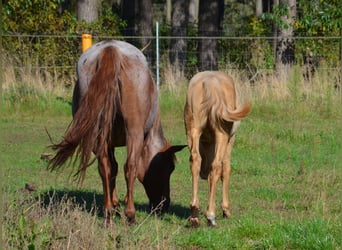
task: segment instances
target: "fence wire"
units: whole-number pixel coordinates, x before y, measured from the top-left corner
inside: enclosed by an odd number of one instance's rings
[[[180,52],[172,50],[172,44],[182,39],[187,46],[184,58],[176,64],[186,71],[188,78],[198,70],[198,41],[205,39],[217,40],[217,52],[219,69],[225,70],[230,69],[244,70],[251,73],[259,71],[264,71],[273,72],[275,63],[275,56],[274,45],[277,39],[273,37],[182,37],[158,36],[160,60],[159,65],[156,65],[156,36],[145,37],[131,36],[124,37],[122,36],[93,36],[93,43],[103,40],[124,40],[137,45],[142,38],[150,40],[150,44],[144,52],[148,60],[152,72],[156,72],[156,68],[159,67],[161,71],[170,65],[170,55]],[[53,77],[58,79],[66,75],[71,76],[75,76],[75,65],[82,51],[81,44],[81,36],[77,35],[64,36],[60,35],[31,35],[16,34],[12,35],[3,35],[3,59],[17,69],[29,68],[39,71],[48,71],[52,74],[58,74]],[[309,61],[315,67],[321,67],[331,71],[341,70],[342,60],[341,49],[342,37],[334,36],[336,37],[293,37],[295,44],[295,63],[301,66],[305,65]]]

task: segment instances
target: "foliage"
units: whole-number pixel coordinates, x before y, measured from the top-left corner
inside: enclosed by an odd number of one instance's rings
[[[281,29],[287,29],[289,28],[289,24],[286,22],[284,22],[283,16],[288,16],[289,14],[288,6],[285,4],[281,4],[277,5],[273,5],[272,8],[272,12],[268,12],[264,13],[263,14],[261,18],[275,25]]]
[[[318,0],[308,1],[302,0],[298,0],[299,4],[298,15],[296,26],[297,33],[301,35],[312,36],[339,36],[340,32],[342,13],[341,4],[339,0],[332,0],[326,1]]]
[[[298,18],[295,24],[296,34],[299,36],[311,36],[326,37],[333,36],[337,37],[341,36],[341,27],[342,13],[341,2],[337,0],[324,1],[320,0],[307,1],[303,0],[299,0]],[[333,40],[325,41],[321,38],[318,39],[301,39],[296,42],[296,47],[298,54],[302,53],[304,55],[309,53],[313,55],[321,61],[329,61],[331,62],[329,66],[337,66],[341,55],[335,52],[338,47],[340,42],[341,42],[339,38]]]
[[[59,0],[48,1],[36,0],[32,0],[28,1],[24,0],[8,0],[3,2],[3,17],[4,19],[2,25],[3,25],[2,29],[4,34],[14,33],[21,34],[59,34],[63,31],[66,32],[66,25],[70,25],[71,21],[73,21],[69,12],[65,13],[61,16],[58,11],[58,8],[61,1]],[[63,30],[59,29],[63,26]]]
[[[266,28],[261,19],[252,16],[249,23],[248,22],[247,28],[249,36],[256,37],[260,37],[260,39],[255,39],[251,41],[250,52],[250,65],[256,72],[261,70],[262,71],[272,70],[274,65],[274,57],[272,48],[271,41],[264,38],[263,37],[267,31]]]
[[[80,37],[82,33],[92,33],[95,42],[107,38],[120,37],[120,29],[125,28],[127,24],[118,17],[118,9],[114,10],[113,1],[101,1],[101,6],[99,10],[99,20],[94,23],[88,24],[83,21],[78,21],[75,13],[76,1],[54,0],[49,1],[39,0],[4,0],[2,11],[3,22],[2,22],[4,58],[10,58],[17,68],[32,66],[43,72],[54,76],[56,83],[65,77],[72,78],[74,73],[74,65],[81,52],[81,46]],[[273,70],[275,58],[273,39],[265,38],[273,36],[274,25],[285,29],[289,26],[281,17],[288,14],[288,9],[286,5],[268,6],[272,9],[259,17],[255,17],[255,10],[253,1],[242,1],[226,0],[225,5],[222,36],[218,43],[219,62],[220,68],[230,67],[248,70],[250,77],[261,72],[269,73]],[[339,0],[324,1],[320,0],[307,1],[303,0],[297,0],[297,18],[294,24],[295,34],[295,51],[296,63],[300,65],[304,64],[304,57],[310,55],[315,58],[316,64],[320,63],[330,67],[337,67],[341,57],[340,53],[336,53],[340,47],[341,5]],[[190,76],[197,71],[197,58],[198,54],[197,41],[197,25],[188,24],[188,35],[196,39],[187,39],[188,45],[187,61],[183,63],[188,71],[185,76]],[[169,49],[173,39],[161,39],[160,48],[164,64],[167,65]],[[160,24],[160,36],[167,36],[171,35],[171,28],[163,19]],[[260,39],[233,40],[229,38],[242,36],[249,37],[260,37]],[[304,36],[313,38],[300,38]],[[154,61],[149,63],[154,66]]]
[[[8,0],[3,2],[3,6],[2,13],[3,17],[2,30],[4,35],[3,40],[3,48],[6,54],[11,56],[17,67],[24,67],[28,65],[32,65],[39,66],[43,65],[48,66],[49,73],[54,75],[57,79],[71,74],[74,69],[62,67],[64,65],[74,65],[81,51],[80,44],[80,36],[84,33],[90,33],[94,36],[116,36],[120,35],[119,28],[124,24],[117,16],[108,10],[104,10],[98,21],[94,23],[88,24],[84,22],[78,22],[75,14],[68,10],[61,10],[61,6],[62,0],[54,0],[50,1],[38,0]],[[17,37],[12,35],[19,35],[19,40]]]
[[[337,66],[340,59],[338,54],[335,49],[339,47],[340,40],[337,36],[341,36],[340,32],[342,13],[340,1],[336,0],[327,1],[317,0],[310,1],[298,0],[297,3],[297,16],[294,24],[295,36],[299,37],[295,40],[296,56],[298,64],[303,64],[304,56],[310,55],[311,57],[315,57],[316,65],[318,62],[329,61],[331,66]],[[252,19],[250,23],[254,29],[260,32],[260,35],[268,36],[272,35],[272,30],[274,25],[281,29],[288,29],[288,24],[280,17],[288,15],[288,5],[280,4],[272,7],[272,12],[263,14],[260,19],[262,26],[258,29],[256,28],[255,21]],[[325,41],[320,37],[337,37],[336,39],[330,39]],[[311,39],[303,39],[300,37],[314,37]],[[314,38],[315,36],[321,38]]]

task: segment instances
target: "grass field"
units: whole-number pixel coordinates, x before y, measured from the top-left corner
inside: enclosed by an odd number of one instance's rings
[[[279,82],[268,79],[252,88],[240,84],[241,93],[253,100],[253,111],[242,123],[238,131],[232,157],[232,174],[230,188],[230,196],[232,219],[223,220],[219,211],[221,194],[218,190],[217,202],[218,228],[208,228],[203,214],[207,200],[207,182],[200,181],[201,226],[196,229],[189,227],[187,219],[190,214],[191,180],[187,148],[177,154],[178,161],[171,179],[171,207],[169,212],[160,218],[148,213],[148,201],[141,184],[136,181],[135,200],[138,224],[127,227],[121,218],[117,218],[112,228],[103,228],[102,203],[102,185],[95,166],[90,167],[82,187],[73,180],[71,166],[59,172],[48,172],[42,154],[51,152],[47,147],[50,143],[46,129],[55,141],[60,141],[71,119],[69,102],[70,94],[60,97],[24,86],[23,89],[11,89],[4,91],[1,121],[1,158],[3,203],[2,242],[4,249],[192,249],[342,249],[342,189],[341,138],[342,112],[341,91],[333,87],[329,77],[322,72],[318,74],[312,83],[304,83],[295,71],[286,81]],[[171,91],[162,87],[160,94],[162,121],[166,136],[174,144],[186,144],[183,120],[183,109],[185,98],[185,88],[178,87]],[[121,166],[118,177],[119,197],[122,202],[126,191],[123,174],[124,148],[116,152]],[[35,192],[25,189],[26,184],[34,185]]]

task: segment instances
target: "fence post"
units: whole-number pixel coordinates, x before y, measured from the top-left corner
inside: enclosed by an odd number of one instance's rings
[[[339,81],[340,98],[340,100],[341,104],[342,102],[342,15],[340,18],[340,64]],[[342,9],[342,1],[340,1],[340,6]]]
[[[82,34],[82,53],[86,51],[90,46],[91,48],[92,42],[92,35],[90,34]]]
[[[156,76],[157,86],[159,90],[159,24],[160,23],[156,22]]]

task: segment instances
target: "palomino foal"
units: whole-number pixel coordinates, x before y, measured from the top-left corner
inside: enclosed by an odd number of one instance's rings
[[[251,104],[238,106],[238,102],[234,84],[232,78],[223,72],[213,71],[205,71],[196,74],[190,81],[187,92],[187,96],[184,113],[185,124],[188,144],[190,152],[190,166],[192,174],[192,197],[190,206],[191,210],[190,224],[196,228],[199,224],[199,209],[198,186],[199,176],[203,179],[207,179],[209,184],[209,196],[206,214],[209,226],[216,226],[215,217],[215,192],[218,179],[221,178],[223,187],[222,200],[221,204],[224,217],[230,217],[228,193],[230,173],[231,171],[230,158],[236,131],[241,119],[248,115],[251,109]]]

